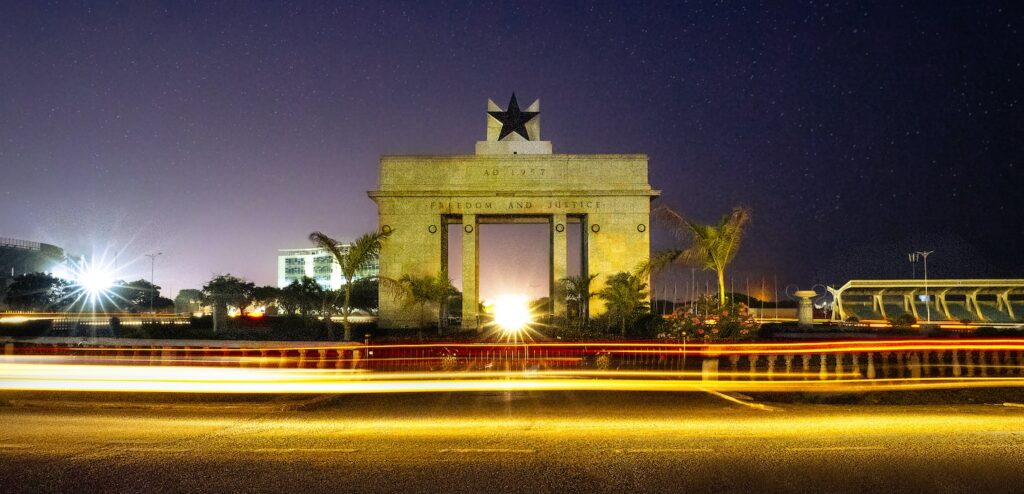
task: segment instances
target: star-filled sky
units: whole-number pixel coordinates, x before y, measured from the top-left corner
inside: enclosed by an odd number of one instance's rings
[[[739,203],[752,207],[755,221],[729,276],[739,288],[745,280],[779,279],[779,284],[841,283],[851,277],[910,277],[910,250],[935,250],[928,265],[932,277],[1022,277],[1024,172],[1024,12],[1018,2],[675,2],[657,3],[483,2],[440,4],[432,2],[237,2],[134,1],[4,2],[0,9],[0,236],[50,242],[80,254],[120,251],[119,266],[127,279],[150,274],[146,253],[163,252],[156,262],[157,283],[172,291],[199,286],[214,273],[234,273],[264,285],[276,282],[276,249],[306,246],[309,232],[320,229],[344,240],[376,227],[376,207],[364,192],[376,187],[380,154],[468,154],[485,134],[486,98],[505,104],[514,90],[523,104],[542,99],[543,135],[561,153],[648,153],[651,182],[664,192],[661,201],[698,220],[713,221]],[[497,244],[516,255],[540,243],[510,228]],[[670,246],[669,237],[654,226],[655,248]],[[676,282],[671,272],[658,279],[663,288]],[[676,278],[689,280],[689,269],[679,269]]]

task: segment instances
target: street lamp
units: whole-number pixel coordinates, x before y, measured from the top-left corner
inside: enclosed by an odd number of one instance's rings
[[[917,251],[910,254],[911,263],[916,263],[918,256],[923,260],[924,272],[924,284],[926,304],[927,323],[931,324],[930,315],[930,299],[928,287],[927,257],[935,251]]]
[[[155,287],[156,289],[155,280],[155,258],[163,254],[160,252],[154,253],[147,254],[145,255],[151,259],[151,274],[150,307],[150,312],[153,312],[154,297]]]

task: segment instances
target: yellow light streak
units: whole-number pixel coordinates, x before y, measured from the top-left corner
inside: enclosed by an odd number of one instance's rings
[[[700,372],[632,371],[570,371],[367,373],[312,369],[280,369],[63,364],[59,363],[39,363],[26,358],[5,357],[0,366],[0,390],[62,391],[234,393],[397,393],[497,391],[650,391],[671,392],[704,391],[786,392],[851,392],[1024,386],[1024,377],[988,377],[889,379],[867,380],[849,372],[827,380],[811,380],[812,375],[798,374],[801,380],[750,380],[751,377],[768,379],[765,373],[721,373],[721,377],[743,377],[743,380],[698,380]]]
[[[275,352],[329,350],[341,351],[362,350],[418,349],[475,350],[494,348],[515,349],[527,346],[531,349],[597,351],[628,354],[682,354],[704,356],[717,356],[739,354],[796,354],[937,351],[990,351],[1001,350],[1024,351],[1024,339],[960,339],[956,340],[918,339],[914,340],[890,340],[868,341],[861,340],[798,342],[691,344],[684,346],[677,343],[632,343],[604,342],[568,343],[535,342],[465,343],[388,344],[363,346],[358,344],[287,346],[269,345],[256,348],[224,348],[176,347],[158,348],[142,347],[68,348],[69,351],[90,353],[101,352],[149,351],[188,352],[258,351],[263,350]],[[412,357],[395,356],[399,359],[407,359]]]
[[[0,324],[11,324],[20,323],[32,320],[32,318],[25,316],[10,316],[6,317],[0,317]]]

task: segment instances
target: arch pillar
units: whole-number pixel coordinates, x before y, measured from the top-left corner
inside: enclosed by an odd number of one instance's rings
[[[479,316],[479,231],[476,214],[463,214],[462,219],[462,292],[462,329],[480,329]]]

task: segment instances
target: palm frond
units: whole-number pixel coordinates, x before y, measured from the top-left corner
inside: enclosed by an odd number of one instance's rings
[[[345,254],[339,247],[339,242],[331,237],[319,231],[314,231],[309,236],[309,240],[317,246],[329,251],[342,268],[344,272],[345,258]]]
[[[653,253],[649,259],[638,264],[634,270],[637,276],[641,277],[646,279],[652,275],[665,269],[671,265],[680,261],[680,256],[685,252],[681,250],[670,250]]]
[[[405,285],[398,280],[387,277],[379,276],[375,278],[378,282],[378,285],[381,292],[390,295],[395,300],[400,301],[404,301],[411,297],[409,291]]]
[[[679,213],[665,205],[661,205],[651,211],[651,216],[653,221],[668,228],[671,234],[679,240],[684,242],[688,240],[692,234],[691,222]]]
[[[717,256],[722,264],[728,264],[734,257],[739,249],[745,227],[751,221],[751,213],[749,208],[740,206],[733,209],[731,213],[722,218],[719,226],[720,236],[720,243]]]

